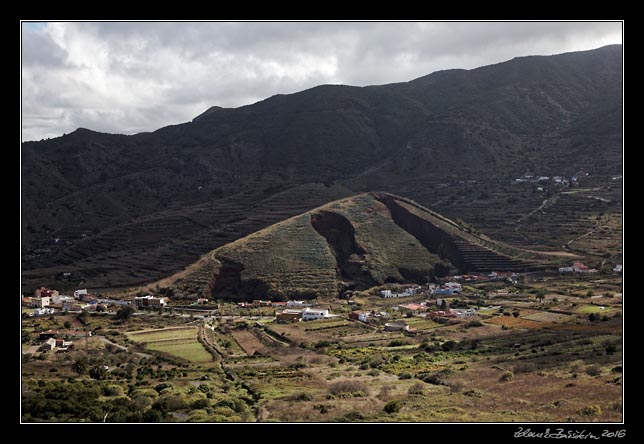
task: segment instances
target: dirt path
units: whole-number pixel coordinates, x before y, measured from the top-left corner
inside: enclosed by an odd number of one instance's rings
[[[532,216],[539,211],[543,212],[543,209],[555,202],[562,194],[565,194],[568,187],[566,186],[560,191],[549,198],[542,201],[541,205],[535,209],[528,213],[523,216],[517,220],[517,224],[514,230],[517,234],[521,235],[526,241],[530,241],[530,239],[522,233],[520,231],[522,222]],[[524,251],[529,251],[528,249]]]
[[[97,338],[105,343],[116,347],[124,351],[129,352],[128,347],[115,343],[103,336],[97,336]],[[153,356],[149,354],[138,352],[131,352],[143,358],[152,358]]]

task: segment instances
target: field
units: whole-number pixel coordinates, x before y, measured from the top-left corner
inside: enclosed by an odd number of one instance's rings
[[[212,361],[212,357],[197,340],[198,327],[182,327],[157,330],[147,330],[131,332],[126,334],[132,341],[144,344],[146,349],[165,353],[182,359],[192,363],[208,363]]]
[[[487,323],[498,325],[511,328],[530,329],[537,329],[542,328],[543,325],[539,322],[518,317],[510,316],[501,316],[486,320]]]
[[[617,422],[622,420],[622,319],[621,276],[605,273],[590,277],[545,273],[528,275],[517,285],[490,282],[469,284],[462,294],[448,299],[448,304],[472,308],[485,307],[474,317],[432,320],[395,309],[400,302],[369,296],[348,300],[324,300],[319,304],[338,316],[330,319],[284,324],[229,303],[219,305],[224,314],[209,316],[145,313],[124,321],[99,312],[82,318],[76,315],[23,319],[23,403],[26,420],[63,421],[89,420],[99,422],[108,411],[108,421],[226,422]],[[36,333],[43,329],[61,329],[65,321],[77,328],[89,326],[96,334],[65,353],[41,353]],[[52,399],[67,391],[87,390],[99,387],[81,399],[88,404],[68,405],[61,411]],[[368,324],[349,319],[349,313],[357,309],[378,313]],[[384,332],[384,323],[395,321],[406,322],[411,331]],[[435,299],[421,294],[414,302],[425,302],[428,310],[436,310]],[[76,372],[76,362],[87,358],[89,366]],[[512,289],[498,298],[489,290]],[[534,297],[540,289],[548,296],[543,301]],[[363,294],[377,292],[376,286]]]
[[[562,323],[574,319],[574,316],[559,313],[555,313],[546,311],[539,311],[526,316],[522,316],[523,319],[541,322],[552,323]]]

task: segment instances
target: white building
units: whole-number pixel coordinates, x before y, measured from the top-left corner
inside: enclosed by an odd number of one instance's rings
[[[366,312],[362,312],[358,314],[358,320],[362,322],[368,322],[369,318],[369,313]]]
[[[51,298],[51,302],[55,304],[61,304],[69,301],[73,301],[74,299],[73,297],[64,295],[56,295],[58,296],[54,296]]]
[[[574,271],[574,270],[572,266],[568,267],[560,267],[559,270],[560,273],[573,273]]]
[[[450,312],[454,313],[457,317],[469,317],[476,316],[477,313],[475,309],[469,308],[471,309],[450,309]]]
[[[416,295],[421,288],[421,286],[413,284],[401,285],[404,290],[400,293],[393,293],[390,289],[385,290],[381,290],[380,293],[383,298],[393,298],[406,297]]]
[[[162,297],[158,298],[151,295],[146,295],[148,296],[135,297],[134,302],[136,307],[139,308],[147,307],[148,308],[163,308],[166,304],[165,298]]]
[[[302,320],[306,321],[311,320],[316,320],[325,318],[329,316],[329,311],[326,309],[317,309],[307,308],[302,311]]]
[[[79,299],[81,297],[79,296],[83,294],[87,295],[88,293],[87,289],[80,289],[75,291],[74,292],[74,297],[75,299]]]
[[[617,264],[613,270],[613,271],[617,273],[621,273],[622,271],[622,266],[621,264]]]
[[[33,315],[35,316],[39,316],[49,314],[53,314],[55,310],[52,308],[36,308],[35,310],[34,308]]]
[[[42,296],[44,297],[36,297],[32,298],[32,306],[36,308],[43,308],[49,306],[51,302],[51,298],[47,296]]]

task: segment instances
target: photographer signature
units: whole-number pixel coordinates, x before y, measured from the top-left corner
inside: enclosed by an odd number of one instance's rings
[[[559,428],[552,430],[548,428],[542,432],[533,431],[529,428],[518,427],[520,428],[514,433],[514,438],[534,438],[557,439],[590,439],[613,438],[623,438],[627,435],[625,429],[615,431],[605,430],[599,436],[590,431],[582,430],[567,430],[563,428]]]

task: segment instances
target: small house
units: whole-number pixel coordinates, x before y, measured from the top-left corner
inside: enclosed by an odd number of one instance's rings
[[[302,311],[300,310],[286,309],[281,312],[276,313],[276,321],[279,323],[287,323],[296,322],[300,320],[302,316]]]
[[[384,331],[409,331],[409,325],[406,323],[401,321],[397,321],[395,322],[390,322],[386,323],[384,327]]]
[[[40,349],[43,351],[50,351],[56,348],[56,339],[54,338],[49,338],[41,345]]]
[[[313,320],[323,319],[329,316],[329,310],[325,309],[312,309],[308,307],[302,311],[302,320],[306,321]]]

